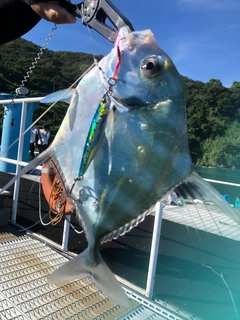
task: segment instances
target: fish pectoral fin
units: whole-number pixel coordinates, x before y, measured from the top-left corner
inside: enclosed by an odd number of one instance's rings
[[[89,261],[89,252],[87,248],[86,250],[79,255],[75,258],[67,262],[52,273],[48,278],[48,283],[60,285],[68,282],[74,280],[80,279],[89,275],[98,288],[102,290],[102,292],[115,302],[124,307],[128,308],[130,305],[129,299],[111,271],[106,264],[99,253],[98,257],[98,261],[94,265],[96,266],[91,266],[85,261]]]
[[[232,208],[228,202],[222,198],[221,194],[213,187],[206,181],[199,176],[196,172],[192,172],[183,182],[180,186],[175,189],[174,190],[179,198],[188,199],[194,200],[194,204],[195,203],[200,200],[205,204],[209,203],[214,205],[218,207],[222,212],[222,213],[226,215],[240,225],[240,216],[238,212],[235,208]]]
[[[18,179],[22,177],[22,175],[23,175],[30,171],[34,169],[39,165],[40,165],[48,160],[53,153],[54,152],[52,148],[50,147],[42,153],[40,154],[26,166],[17,174],[0,190],[0,195],[12,185]]]
[[[65,89],[63,90],[57,91],[50,94],[44,97],[40,102],[41,103],[52,103],[56,101],[60,101],[65,102],[68,104],[70,104],[72,96],[73,96],[75,89]]]

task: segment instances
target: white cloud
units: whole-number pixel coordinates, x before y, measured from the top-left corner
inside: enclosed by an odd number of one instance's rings
[[[182,38],[180,39],[179,37],[172,42],[173,44],[171,47],[171,57],[175,64],[188,60],[190,57],[191,59],[196,55],[197,55],[201,52],[205,52],[207,47],[207,39],[203,39],[190,37]]]
[[[175,43],[174,50],[171,56],[172,60],[176,63],[180,62],[181,61],[186,60],[191,53],[192,45],[191,46],[190,42],[184,41],[180,41],[177,43]]]
[[[231,29],[236,29],[240,28],[240,24],[231,24],[233,25],[229,25],[228,28]]]

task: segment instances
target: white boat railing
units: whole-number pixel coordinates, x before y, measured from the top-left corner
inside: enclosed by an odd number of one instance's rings
[[[16,164],[16,174],[18,174],[21,169],[22,164],[21,166],[20,162],[22,162],[23,150],[23,142],[24,142],[23,138],[25,130],[27,114],[28,103],[34,102],[38,102],[43,98],[41,97],[38,97],[34,98],[21,98],[4,100],[0,100],[0,104],[4,105],[9,104],[18,104],[22,103],[21,117],[20,124],[19,138],[17,142],[18,142],[18,150]],[[18,200],[20,183],[20,179],[19,178],[15,183],[14,187],[13,200],[12,216],[11,219],[15,224],[16,221],[17,212]],[[0,160],[7,162],[7,158],[2,159],[2,154],[0,155]]]
[[[223,181],[208,179],[204,178],[204,180],[205,180],[212,183],[222,184],[232,186],[240,187],[240,184],[227,182]]]
[[[151,249],[149,263],[146,288],[145,293],[146,297],[152,298],[153,294],[157,262],[160,239],[162,220],[163,210],[163,206],[159,201],[155,207],[155,218],[153,230]],[[41,97],[36,98],[26,98],[6,100],[0,100],[0,104],[4,105],[13,103],[22,103],[22,107],[20,128],[18,144],[18,149],[17,160],[6,158],[0,155],[0,161],[7,162],[7,163],[16,164],[16,174],[19,173],[22,166],[26,166],[28,162],[22,162],[23,144],[23,136],[25,131],[25,127],[27,111],[27,103],[38,102],[43,98]],[[14,223],[16,223],[17,212],[19,192],[20,182],[19,178],[15,183],[14,187],[13,198],[13,202],[11,220]],[[70,215],[69,218],[64,220],[63,234],[62,239],[62,250],[67,251],[68,249],[68,243],[70,224]],[[223,184],[227,185],[240,187],[240,184],[214,180],[204,179],[210,182]],[[35,169],[41,170],[43,167],[39,166]]]

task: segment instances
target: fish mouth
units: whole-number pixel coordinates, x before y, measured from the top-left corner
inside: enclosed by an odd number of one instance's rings
[[[148,102],[149,103],[136,97],[132,98],[129,98],[121,99],[111,94],[111,97],[113,105],[119,110],[117,111],[129,111],[129,109],[134,109],[146,108],[151,108],[156,104]]]
[[[141,99],[136,97],[137,98],[130,98],[120,99],[117,97],[113,95],[112,96],[113,100],[127,107],[128,106],[132,106],[147,105],[147,103]]]

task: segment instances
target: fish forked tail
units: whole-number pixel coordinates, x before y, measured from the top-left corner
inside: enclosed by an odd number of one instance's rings
[[[87,261],[89,261],[89,250],[88,248],[75,258],[67,262],[62,266],[55,270],[48,278],[48,283],[60,285],[70,281],[83,278],[87,276],[91,277],[93,281],[101,291],[111,299],[123,307],[128,308],[130,305],[129,299],[111,271],[104,261],[100,254],[98,254],[98,259],[97,263],[94,267],[87,265]]]
[[[207,182],[199,176],[196,172],[192,172],[177,189],[177,192],[181,197],[186,198],[190,196],[193,199],[198,199],[203,200],[204,203],[208,202],[212,203],[218,207],[225,214],[233,220],[240,225],[240,213],[236,209],[231,207],[227,201],[223,199],[219,192]]]
[[[51,147],[39,155],[34,159],[26,166],[16,175],[0,190],[0,195],[6,190],[18,179],[23,175],[30,171],[34,169],[39,165],[47,161],[49,158],[54,152],[54,151]]]

